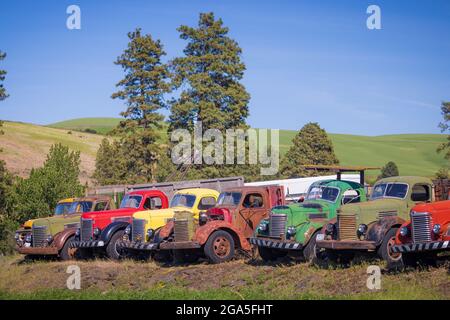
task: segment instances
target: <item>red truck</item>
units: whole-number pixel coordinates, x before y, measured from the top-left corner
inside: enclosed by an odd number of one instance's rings
[[[410,213],[410,220],[404,223],[398,230],[396,235],[395,244],[391,248],[391,252],[402,255],[403,265],[413,265],[422,258],[434,258],[436,253],[441,251],[450,250],[450,200],[420,204],[413,207]]]
[[[194,220],[192,213],[183,211],[175,212],[174,218],[158,231],[151,246],[144,246],[139,243],[130,242],[130,239],[125,239],[118,245],[126,250],[135,253],[143,250],[152,251],[156,254],[162,254],[167,257],[165,253],[172,252],[175,259],[187,262],[193,262],[203,255],[212,263],[219,263],[227,261],[233,258],[237,249],[249,253],[251,249],[251,245],[248,240],[252,235],[262,219],[267,218],[272,207],[285,205],[284,187],[276,185],[271,186],[239,187],[229,188],[221,192],[216,206],[200,214],[198,221]]]
[[[80,228],[76,231],[75,240],[71,242],[70,247],[79,249],[79,256],[85,257],[91,255],[95,252],[105,254],[112,259],[120,259],[121,253],[117,246],[117,241],[122,239],[124,229],[131,221],[133,213],[144,210],[151,210],[164,209],[169,207],[168,198],[165,193],[155,189],[150,190],[145,190],[133,191],[126,194],[122,200],[119,209],[82,214],[80,221]]]

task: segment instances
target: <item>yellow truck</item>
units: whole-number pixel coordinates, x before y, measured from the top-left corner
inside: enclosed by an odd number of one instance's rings
[[[133,214],[132,223],[127,226],[124,235],[124,240],[120,246],[122,250],[130,251],[147,251],[152,249],[154,244],[152,241],[159,229],[165,225],[174,216],[175,212],[183,211],[192,213],[193,218],[198,220],[200,213],[205,211],[215,206],[219,195],[218,191],[212,189],[200,188],[191,188],[180,190],[175,192],[168,209],[140,211]]]

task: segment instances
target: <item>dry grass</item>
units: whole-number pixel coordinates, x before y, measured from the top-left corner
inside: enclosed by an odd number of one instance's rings
[[[216,265],[211,265],[204,262],[186,266],[163,266],[153,262],[138,262],[132,261],[114,262],[102,260],[67,262],[50,261],[25,262],[21,256],[0,259],[0,297],[9,298],[29,298],[40,297],[56,299],[61,297],[74,298],[165,298],[181,299],[198,298],[253,299],[450,299],[450,271],[447,266],[396,274],[382,274],[382,290],[372,291],[366,288],[367,275],[366,271],[369,263],[364,263],[343,269],[327,270],[315,268],[303,263],[290,263],[265,265],[259,262],[253,263],[242,260]],[[66,290],[67,266],[74,264],[80,266],[82,278],[82,289],[76,293]]]

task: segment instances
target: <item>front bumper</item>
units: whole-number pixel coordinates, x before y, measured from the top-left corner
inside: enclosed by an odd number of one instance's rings
[[[48,247],[26,247],[22,246],[24,247],[16,247],[16,249],[20,254],[29,255],[58,255],[58,248],[50,246]]]
[[[91,248],[104,247],[105,245],[104,241],[98,240],[91,240],[89,241],[72,241],[70,244],[70,248]]]
[[[295,242],[287,242],[287,241],[271,239],[271,238],[254,237],[249,239],[249,242],[254,245],[256,245],[260,247],[266,247],[275,249],[292,250],[302,250],[303,248],[303,244]]]
[[[159,249],[164,250],[168,250],[187,249],[197,249],[201,248],[201,246],[198,242],[192,241],[173,241],[171,242],[164,242],[160,243],[159,248]]]
[[[365,250],[367,251],[376,249],[376,245],[374,241],[351,240],[317,240],[316,243],[317,247],[326,249],[337,250]]]
[[[433,241],[435,242],[413,243],[397,245],[392,246],[391,251],[395,253],[421,252],[425,251],[446,250],[450,250],[450,241]]]
[[[124,240],[117,242],[117,247],[121,249],[129,250],[148,251],[156,250],[158,247],[158,243],[153,243],[149,242],[145,243],[140,242],[122,241]]]

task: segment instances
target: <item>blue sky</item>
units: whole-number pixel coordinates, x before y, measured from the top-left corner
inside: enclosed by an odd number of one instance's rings
[[[243,82],[251,95],[249,124],[255,127],[298,129],[309,121],[316,121],[329,132],[368,135],[407,133],[440,133],[437,125],[441,118],[439,108],[441,101],[450,99],[450,1],[370,1],[358,0],[336,1],[235,1],[228,0],[151,1],[2,1],[0,5],[0,49],[9,55],[0,66],[8,71],[5,85],[10,94],[8,99],[0,103],[0,118],[42,124],[80,117],[116,116],[125,108],[122,102],[109,98],[115,90],[115,84],[123,75],[122,70],[112,63],[127,45],[127,32],[139,27],[162,41],[168,54],[167,59],[181,55],[185,44],[175,29],[181,24],[196,25],[199,13],[213,11],[230,29],[230,36],[238,41],[243,50],[243,59],[247,67]],[[81,30],[67,30],[66,25],[66,7],[75,3],[81,7]],[[382,30],[368,30],[366,26],[367,8],[371,3],[381,7]]]

